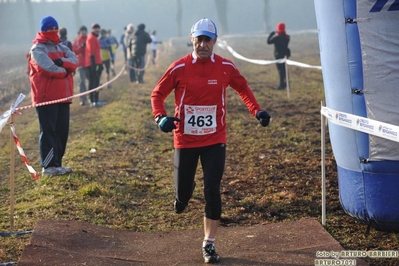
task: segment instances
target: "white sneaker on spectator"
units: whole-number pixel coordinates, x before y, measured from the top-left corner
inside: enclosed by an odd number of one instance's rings
[[[42,171],[42,175],[47,175],[51,176],[58,175],[63,175],[67,173],[65,169],[61,167],[49,167],[47,168],[43,168]]]
[[[102,102],[100,101],[96,103],[96,107],[101,107],[107,104],[106,102]]]
[[[66,173],[71,173],[72,171],[73,170],[69,167],[63,166],[59,167],[64,169]]]

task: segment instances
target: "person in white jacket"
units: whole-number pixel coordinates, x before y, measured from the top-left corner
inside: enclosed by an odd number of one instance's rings
[[[152,63],[154,64],[156,63],[157,55],[157,44],[162,44],[162,42],[161,41],[157,41],[156,32],[157,31],[153,30],[150,35],[150,36],[152,40],[151,45],[150,43],[152,54]]]

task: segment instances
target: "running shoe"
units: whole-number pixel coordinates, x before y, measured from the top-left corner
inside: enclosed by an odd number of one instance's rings
[[[205,263],[218,263],[220,260],[220,256],[216,253],[214,243],[210,242],[209,242],[205,245],[206,246],[202,248],[204,260]]]

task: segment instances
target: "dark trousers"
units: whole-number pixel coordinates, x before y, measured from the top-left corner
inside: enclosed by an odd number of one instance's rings
[[[132,74],[133,76],[133,80],[131,77],[131,81],[135,81],[136,79],[136,74],[137,76],[137,80],[139,83],[143,83],[143,78],[145,71],[144,72],[145,61],[145,57],[144,55],[140,56],[142,55],[138,56],[133,56],[131,60],[132,60],[133,67],[135,68]]]
[[[133,57],[132,57],[130,58],[129,59],[129,77],[131,82],[135,82],[136,80],[135,67],[135,61]]]
[[[65,153],[69,132],[70,108],[70,103],[61,103],[59,104],[55,104],[36,107],[36,111],[38,116],[40,128],[39,142],[40,158],[40,165],[45,168],[52,166],[57,167],[62,166],[62,159]]]
[[[79,92],[81,93],[86,92],[86,85],[87,73],[86,69],[82,67],[78,67],[77,70],[77,71],[79,74]],[[86,101],[87,96],[85,95],[84,95],[80,97],[80,102],[85,103]]]
[[[93,67],[88,67],[86,68],[86,72],[89,82],[89,90],[91,90],[98,87],[100,83],[100,81],[101,73],[103,69],[102,65],[99,65],[98,69],[94,69]],[[99,100],[99,90],[96,91],[89,94],[91,104],[92,103],[97,103]]]
[[[152,63],[155,64],[155,62],[157,51],[155,48],[153,51],[152,49]]]
[[[123,46],[123,50],[125,63],[127,62],[127,48]]]
[[[198,163],[198,160],[200,160],[203,171],[205,206],[205,217],[214,220],[219,220],[221,215],[221,202],[220,187],[221,181],[224,171],[226,151],[226,144],[217,144],[209,146],[197,148],[177,149],[175,150],[174,163],[174,173],[175,191],[176,199],[184,203],[188,203],[192,195],[193,184]]]
[[[279,87],[280,86],[282,88],[286,88],[286,72],[285,63],[277,63],[276,66],[278,71],[280,83]]]

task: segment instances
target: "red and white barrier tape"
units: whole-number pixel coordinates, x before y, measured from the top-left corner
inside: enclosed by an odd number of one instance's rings
[[[250,59],[246,57],[245,57],[238,53],[231,47],[226,43],[228,42],[219,38],[217,43],[218,47],[223,48],[221,49],[228,50],[235,58],[255,64],[262,65],[268,65],[278,63],[286,63],[289,65],[294,65],[299,67],[308,68],[318,69],[321,70],[321,66],[316,66],[290,60],[285,58],[281,59],[273,60]]]
[[[21,110],[24,110],[40,106],[48,105],[67,101],[81,96],[86,95],[98,90],[102,89],[115,80],[124,72],[125,68],[122,68],[120,72],[112,79],[98,87],[88,91],[64,98],[46,102],[41,103],[36,105],[32,105],[20,107],[16,108],[23,99],[24,99],[25,95],[21,94],[19,96],[15,103],[11,106],[10,110],[7,111],[0,116],[0,132],[9,119],[11,115]],[[39,180],[39,176],[32,166],[30,164],[23,150],[19,140],[16,134],[15,129],[11,122],[10,125],[11,131],[18,150],[21,156],[21,157],[29,171],[35,180]]]
[[[5,112],[4,113],[0,115],[0,133],[2,129],[7,123],[12,114],[15,112],[17,107],[22,101],[25,97],[25,95],[21,93],[20,94],[17,98],[14,104],[12,105],[11,105],[10,109]]]
[[[39,175],[38,174],[30,164],[28,159],[24,152],[24,151],[18,138],[16,134],[15,128],[13,124],[13,123],[8,124],[10,125],[11,131],[15,142],[18,150],[21,156],[21,157],[25,164],[28,169],[28,170],[34,179],[37,180],[39,179]]]
[[[151,61],[151,56],[150,53],[147,57],[147,60],[144,67],[142,68],[138,68],[130,66],[128,62],[127,64],[127,67],[134,70],[139,71],[145,70],[148,66],[150,61]]]
[[[71,99],[81,97],[79,96],[87,95],[91,93],[99,90],[107,86],[119,77],[123,73],[125,69],[123,67],[120,72],[114,77],[112,79],[101,85],[88,91],[77,94],[64,98],[46,102],[41,103],[34,105],[25,106],[16,108],[15,110],[17,111],[24,110],[36,107],[53,104],[59,103],[71,100]]]

